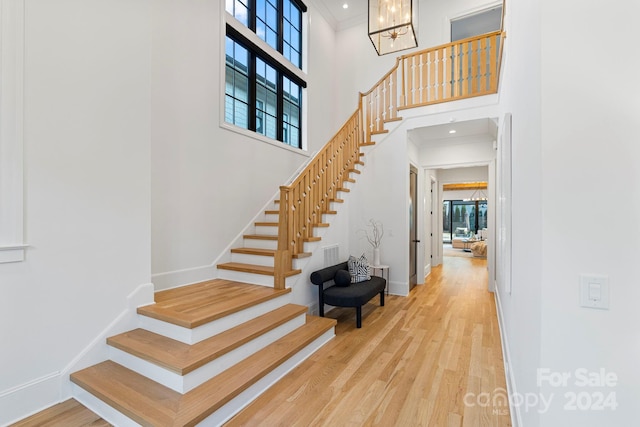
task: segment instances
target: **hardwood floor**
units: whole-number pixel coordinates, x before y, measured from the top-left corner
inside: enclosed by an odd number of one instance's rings
[[[416,286],[408,297],[387,296],[385,308],[372,303],[363,307],[363,328],[355,328],[355,309],[336,308],[326,315],[338,319],[337,336],[227,423],[225,427],[246,426],[426,426],[511,427],[509,411],[506,401],[504,369],[493,295],[486,291],[487,276],[486,259],[446,257],[444,265],[434,269],[424,286]],[[72,399],[19,422],[15,426],[59,426],[69,427],[110,425]]]
[[[510,426],[502,353],[493,295],[487,291],[486,259],[446,257],[444,265],[434,269],[424,286],[416,286],[408,297],[388,296],[384,308],[371,303],[363,307],[363,329],[355,329],[355,309],[336,308],[326,315],[338,319],[337,336],[227,423],[225,427],[244,426],[389,426]]]
[[[112,426],[74,399],[70,399],[65,401],[10,426],[13,427],[93,427],[108,427]]]

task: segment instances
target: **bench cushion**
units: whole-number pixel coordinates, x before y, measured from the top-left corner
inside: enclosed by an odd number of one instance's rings
[[[369,281],[352,284],[346,287],[333,286],[324,290],[324,303],[335,306],[350,307],[358,307],[365,304],[377,294],[383,291],[386,283],[385,279],[373,275]]]

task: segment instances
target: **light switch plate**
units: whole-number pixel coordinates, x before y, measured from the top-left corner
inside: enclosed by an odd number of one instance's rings
[[[598,275],[580,275],[580,306],[589,308],[602,309],[609,309],[609,281],[608,276]]]

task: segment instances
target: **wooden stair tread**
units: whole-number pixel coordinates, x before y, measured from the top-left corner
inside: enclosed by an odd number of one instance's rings
[[[265,214],[270,215],[279,215],[279,210],[267,210],[266,209]]]
[[[321,237],[312,236],[303,239],[304,242],[316,242],[321,241]]]
[[[276,227],[278,226],[278,222],[255,222],[254,226],[272,226]]]
[[[350,192],[350,189],[346,188],[337,188],[337,191],[346,192],[348,192],[346,193]]]
[[[337,322],[333,319],[307,316],[307,323],[299,328],[225,371],[211,380],[201,385],[185,395],[181,406],[184,410],[178,420],[177,425],[192,425],[200,421],[239,394],[297,353],[323,334],[335,326]],[[208,407],[208,413],[204,416],[202,408]]]
[[[355,179],[351,178],[345,178],[344,181],[352,183],[355,183],[356,181]]]
[[[221,279],[217,279],[209,281],[155,293],[156,304],[140,307],[136,310],[139,314],[188,328],[193,328],[280,296],[290,292],[290,288],[280,290],[268,287],[237,282]]]
[[[111,361],[106,361],[72,374],[71,381],[80,386],[135,421],[143,425],[164,426],[193,426],[210,415],[330,329],[335,326],[336,321],[332,319],[307,316],[307,323],[194,389],[183,395]]]
[[[268,256],[273,257],[275,254],[275,249],[248,248],[244,247],[242,248],[237,248],[231,249],[231,253],[245,254],[263,256]]]
[[[343,199],[339,199],[335,198],[333,199],[329,199],[330,202],[340,203],[344,203],[344,200]]]
[[[140,424],[148,426],[173,426],[176,415],[180,409],[181,394],[147,378],[112,361],[109,360],[71,374],[70,380],[133,420]]]
[[[264,266],[244,263],[230,262],[229,263],[219,264],[217,266],[218,269],[222,269],[236,271],[251,273],[255,274],[273,276],[274,274],[274,266]],[[300,274],[302,270],[292,270],[286,273],[285,272],[285,277],[294,276],[292,275]]]
[[[349,169],[348,172],[352,172],[357,174],[361,174],[361,171],[357,169],[353,168],[351,169]]]
[[[279,236],[275,235],[271,235],[255,234],[251,234],[242,236],[246,239],[265,240],[273,240],[277,241]]]
[[[292,304],[288,304],[282,307],[250,320],[221,333],[192,345],[186,344],[158,334],[142,329],[136,329],[107,339],[107,344],[147,361],[181,375],[185,375],[263,334],[306,312],[308,307]]]
[[[308,252],[303,252],[301,253],[292,255],[292,258],[298,259],[310,257],[312,254]]]

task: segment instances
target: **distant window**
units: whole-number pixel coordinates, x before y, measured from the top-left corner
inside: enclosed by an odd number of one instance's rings
[[[502,25],[502,5],[491,8],[469,15],[451,20],[451,40],[452,42],[500,30]]]

